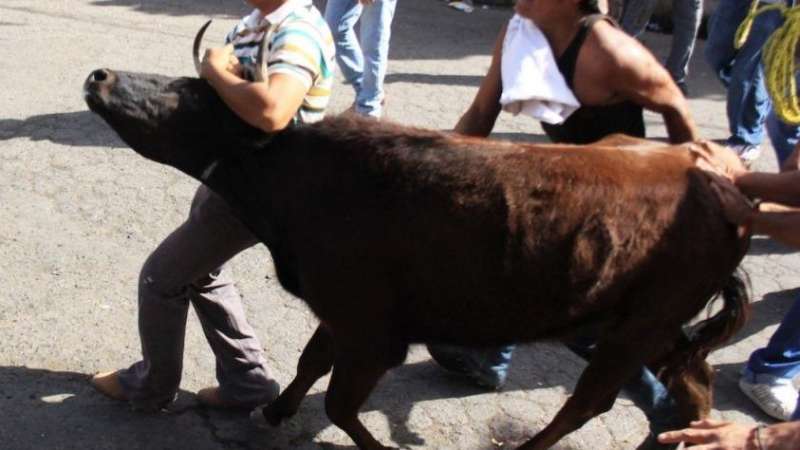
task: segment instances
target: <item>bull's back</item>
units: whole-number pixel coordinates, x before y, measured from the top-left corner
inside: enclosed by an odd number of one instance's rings
[[[735,247],[717,210],[704,208],[713,201],[685,150],[622,150],[610,147],[535,146],[453,138],[436,139],[397,147],[389,138],[383,146],[344,150],[325,164],[332,174],[330,183],[321,183],[315,200],[314,195],[293,200],[324,212],[317,219],[296,220],[292,247],[297,250],[298,269],[315,295],[341,294],[335,308],[371,308],[379,298],[413,340],[460,340],[473,343],[532,339],[556,332],[566,324],[591,314],[604,321],[625,298],[626,290],[640,281],[638,275],[666,263],[683,263],[681,269],[692,270],[711,262],[693,249],[699,241],[707,248]],[[311,303],[316,312],[324,316],[334,310]],[[530,317],[548,318],[532,327]]]

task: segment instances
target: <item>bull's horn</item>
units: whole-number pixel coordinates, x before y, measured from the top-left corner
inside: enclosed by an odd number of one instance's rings
[[[193,47],[193,56],[195,68],[199,77],[201,72],[201,62],[199,54],[200,47],[204,33],[209,26],[213,20],[208,20],[198,31],[194,40]]]
[[[261,82],[266,81],[266,72],[264,64],[264,58],[265,48],[268,44],[268,42],[272,34],[273,28],[271,25],[263,34],[263,36],[258,48],[254,71],[253,75],[254,81]]]

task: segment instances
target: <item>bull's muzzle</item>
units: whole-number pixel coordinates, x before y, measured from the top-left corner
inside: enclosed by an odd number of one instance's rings
[[[88,77],[84,84],[84,97],[90,106],[98,102],[102,102],[107,99],[111,89],[117,80],[117,75],[109,69],[99,69],[92,72]]]

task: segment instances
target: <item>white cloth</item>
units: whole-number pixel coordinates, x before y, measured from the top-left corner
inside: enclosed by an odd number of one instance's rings
[[[540,29],[530,20],[515,14],[509,22],[503,44],[501,62],[502,92],[500,100],[503,109],[515,115],[521,113],[550,124],[560,124],[581,106],[560,72],[549,44]]]

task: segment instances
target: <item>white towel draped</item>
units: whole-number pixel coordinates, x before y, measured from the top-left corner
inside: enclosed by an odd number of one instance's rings
[[[558,68],[550,46],[540,29],[530,20],[515,14],[509,22],[503,44],[501,63],[501,73],[503,89],[500,101],[503,109],[515,115],[522,113],[549,124],[560,124],[581,106],[565,81]]]

